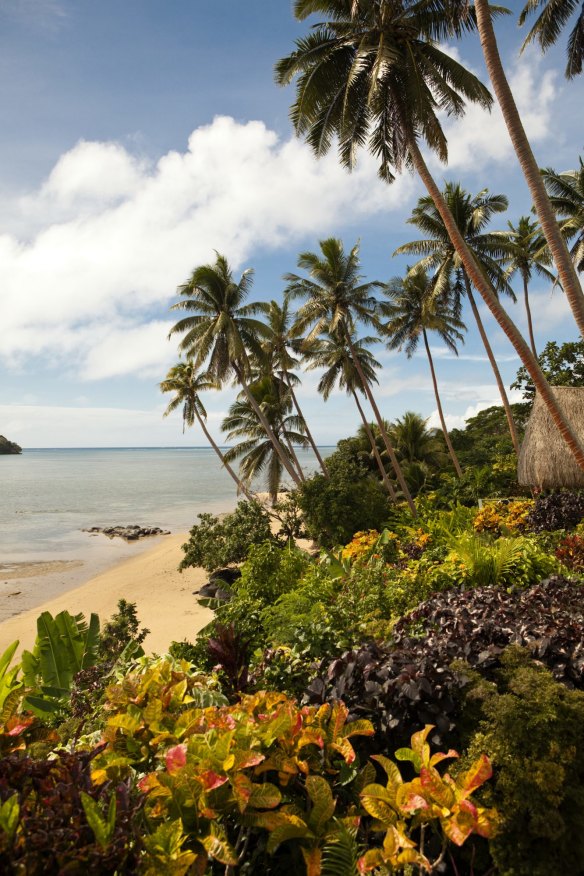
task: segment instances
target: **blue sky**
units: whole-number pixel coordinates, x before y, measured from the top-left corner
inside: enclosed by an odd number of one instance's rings
[[[307,29],[293,19],[290,2],[215,0],[101,0],[0,0],[0,384],[0,432],[26,446],[148,446],[203,443],[202,435],[183,435],[179,418],[162,420],[165,401],[156,386],[177,358],[175,341],[167,342],[175,290],[197,264],[212,260],[214,248],[226,254],[236,270],[255,267],[254,298],[280,298],[283,273],[294,270],[298,251],[317,248],[319,240],[335,234],[349,246],[360,239],[364,275],[385,280],[404,271],[405,260],[390,258],[394,248],[418,235],[404,223],[423,188],[408,174],[389,188],[376,179],[374,162],[364,154],[352,176],[340,169],[333,154],[317,162],[303,144],[294,139],[287,113],[294,91],[273,85],[273,65]],[[543,59],[535,49],[518,58],[521,35],[513,15],[497,24],[504,59],[540,164],[562,170],[574,167],[582,147],[581,110],[584,94],[582,79],[567,83],[563,78],[563,45]],[[474,193],[485,187],[507,195],[511,206],[498,227],[528,211],[531,203],[499,116],[471,109],[463,122],[449,123],[450,166],[432,165],[437,179],[457,180]],[[457,360],[433,342],[449,425],[460,425],[465,417],[497,401],[496,387],[472,327]],[[438,424],[426,361],[380,350],[379,401],[388,419],[414,409]],[[356,429],[358,417],[349,400],[338,394],[325,407],[316,393],[317,375],[305,377],[301,398],[317,440],[328,445]],[[537,281],[532,288],[537,341],[575,339],[576,329],[562,294]],[[511,383],[519,364],[511,347],[487,315],[489,333],[507,383]],[[478,43],[473,37],[450,49],[486,80]],[[234,393],[229,389],[205,399],[214,435]],[[511,308],[514,319],[526,326],[520,305]]]

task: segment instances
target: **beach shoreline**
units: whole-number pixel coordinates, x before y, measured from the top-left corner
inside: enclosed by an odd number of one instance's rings
[[[12,616],[0,621],[0,653],[14,641],[19,640],[19,651],[32,648],[36,635],[36,621],[42,611],[49,611],[53,616],[64,609],[72,614],[83,613],[87,619],[92,612],[98,613],[102,626],[116,610],[119,598],[136,604],[140,625],[151,630],[144,643],[146,652],[164,653],[172,641],[194,640],[198,631],[213,619],[213,612],[199,605],[193,592],[199,589],[208,579],[208,573],[200,568],[190,568],[179,574],[178,566],[183,556],[182,546],[188,539],[188,532],[153,538],[156,543],[92,576],[85,582],[59,592],[31,606],[25,606]],[[3,579],[0,572],[0,581],[10,585],[14,595],[18,591],[20,582],[29,579]],[[12,609],[18,608],[17,596],[5,595],[13,600]]]

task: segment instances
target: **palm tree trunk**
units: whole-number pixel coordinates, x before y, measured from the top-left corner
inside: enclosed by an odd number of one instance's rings
[[[349,333],[345,325],[343,323],[343,329],[351,354],[356,369],[359,375],[363,389],[367,397],[372,409],[399,484],[414,518],[417,518],[417,511],[407,484],[404,477],[402,470],[388,436],[380,413],[360,363]]]
[[[546,380],[537,360],[514,323],[501,305],[494,291],[481,272],[465,242],[447,205],[426,164],[414,137],[408,140],[408,150],[413,164],[429,193],[444,223],[450,238],[473,284],[477,289],[498,323],[518,353],[563,439],[570,449],[580,468],[584,469],[584,450]]]
[[[376,444],[374,436],[358,398],[356,391],[353,388],[351,391],[362,420],[363,425],[370,442],[372,450],[382,477],[383,482],[393,502],[397,502],[397,498],[391,482],[388,477]]]
[[[238,489],[251,501],[257,501],[257,499],[247,488],[239,478],[224,457],[221,451],[209,432],[203,419],[195,409],[194,411],[198,422],[207,440],[219,458],[223,466],[237,485]]]
[[[423,337],[431,372],[432,381],[440,420],[445,441],[458,478],[462,478],[463,474],[459,461],[452,445],[445,421],[438,388],[433,361],[427,337],[426,330],[422,328]]]
[[[296,471],[284,452],[282,447],[265,416],[249,388],[238,365],[233,364],[234,371],[247,399],[251,405],[262,425],[284,467],[298,488],[301,484],[301,481]]]
[[[526,274],[522,272],[524,291],[524,300],[527,317],[530,342],[534,357],[537,359],[537,353],[534,336],[531,312],[529,301],[528,280]]]
[[[328,479],[329,477],[328,470],[320,453],[315,443],[304,416],[301,410],[294,392],[288,372],[284,368],[284,373],[287,385],[291,394],[291,398],[299,416],[303,422],[306,431],[306,435],[310,443],[324,475]]]
[[[303,472],[291,441],[288,435],[284,434],[284,439],[294,465],[297,471],[299,477],[302,482],[305,482],[306,479]]]
[[[507,420],[514,449],[517,456],[519,455],[520,445],[515,422],[513,416],[505,387],[502,379],[501,374],[489,341],[474,297],[469,279],[465,269],[463,269],[463,273],[467,296],[488,358],[495,377],[502,402]]]
[[[528,140],[501,62],[489,8],[488,0],[476,0],[475,7],[479,35],[489,75],[523,174],[527,182],[540,223],[557,268],[560,282],[567,297],[580,332],[584,337],[584,295],[566,245],[562,236],[539,169]]]

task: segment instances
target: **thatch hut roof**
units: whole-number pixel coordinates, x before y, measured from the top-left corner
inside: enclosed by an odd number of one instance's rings
[[[544,402],[536,392],[534,404],[527,426],[518,461],[518,480],[520,484],[534,486],[542,489],[567,488],[584,488],[584,471],[579,467],[569,449],[559,433]],[[584,447],[584,387],[551,387],[574,431]]]

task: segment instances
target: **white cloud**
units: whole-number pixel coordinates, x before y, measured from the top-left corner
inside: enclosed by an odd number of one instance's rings
[[[448,141],[448,172],[454,169],[475,169],[488,163],[500,162],[513,155],[513,148],[499,107],[496,100],[490,113],[482,109],[476,104],[468,105],[464,118],[448,122],[444,125]],[[508,77],[527,135],[532,142],[537,142],[553,135],[553,127],[550,123],[557,90],[555,84],[556,72],[543,70],[541,58],[534,50],[524,53],[508,71]],[[433,167],[443,167],[432,158]]]
[[[403,205],[415,183],[406,175],[390,188],[376,178],[376,161],[366,156],[354,174],[347,175],[333,154],[317,162],[306,145],[294,139],[282,141],[260,121],[241,124],[220,116],[211,123],[192,132],[186,153],[168,152],[152,167],[117,144],[81,142],[60,158],[44,185],[15,205],[9,225],[25,229],[18,240],[12,233],[0,234],[0,287],[3,291],[0,350],[9,363],[40,351],[48,356],[73,358],[82,375],[89,378],[141,371],[162,358],[166,329],[157,341],[151,312],[163,309],[194,266],[213,258],[215,249],[222,251],[237,269],[257,247],[277,247],[332,225]],[[155,347],[157,352],[141,351],[142,344]]]
[[[460,429],[464,428],[467,421],[482,411],[494,406],[501,406],[501,399],[496,386],[491,386],[476,387],[476,397],[481,398],[476,403],[467,407],[463,414],[457,415],[445,412],[444,416],[448,430],[456,428]],[[428,419],[428,426],[431,428],[441,428],[440,420],[436,408],[431,413]],[[509,402],[512,404],[523,401],[521,391],[508,389]],[[465,395],[458,394],[456,397],[461,398],[472,398],[472,392]]]

